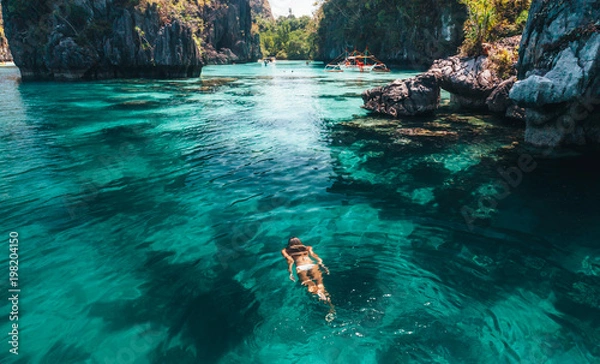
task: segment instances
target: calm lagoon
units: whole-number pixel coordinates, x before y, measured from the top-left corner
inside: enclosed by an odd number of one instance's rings
[[[126,80],[83,83],[20,83],[16,67],[0,68],[0,152],[2,171],[0,225],[7,241],[10,231],[19,233],[20,356],[9,355],[5,339],[2,362],[34,363],[600,363],[600,222],[597,159],[566,152],[557,158],[523,145],[521,127],[490,116],[456,115],[446,108],[435,117],[397,121],[372,117],[362,109],[361,91],[416,73],[396,71],[388,74],[324,73],[321,65],[280,61],[274,67],[255,64],[204,67],[201,79],[174,81]],[[327,308],[297,283],[289,281],[281,251],[290,236],[298,236],[324,259],[331,272],[324,280],[337,311],[334,321],[326,322]],[[535,169],[517,172],[522,155],[531,155]],[[3,298],[0,311],[10,313],[10,305]],[[4,270],[8,265],[8,252],[0,256]],[[497,169],[513,172],[507,181]],[[3,320],[2,330],[10,331],[8,320]]]

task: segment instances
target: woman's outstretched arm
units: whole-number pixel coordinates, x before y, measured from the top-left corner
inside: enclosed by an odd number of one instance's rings
[[[281,252],[287,261],[288,265],[289,279],[293,281],[295,281],[295,278],[292,271],[292,267],[294,263],[294,261],[292,257],[287,253],[285,249],[284,248]]]
[[[323,264],[323,260],[313,251],[312,246],[309,246],[308,249],[309,254],[316,259],[319,265],[320,266],[325,270],[326,274],[329,274],[329,271],[327,267]]]

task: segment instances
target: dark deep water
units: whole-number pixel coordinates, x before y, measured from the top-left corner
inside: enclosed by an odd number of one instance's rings
[[[600,190],[598,186],[598,154],[543,150],[524,146],[520,126],[487,116],[458,116],[443,110],[434,118],[396,121],[370,117],[361,108],[360,91],[410,73],[374,75],[330,74],[301,62],[281,62],[270,68],[259,64],[205,67],[202,79],[162,82],[139,80],[86,83],[19,83],[15,68],[0,68],[0,147],[2,170],[0,226],[7,242],[10,231],[19,232],[20,356],[14,357],[4,339],[1,363],[556,363],[600,363]],[[324,280],[338,311],[335,321],[325,322],[326,307],[287,278],[286,265],[279,252],[293,234],[314,247],[332,272]],[[10,331],[7,299],[2,299],[2,330]],[[4,271],[8,272],[8,249],[0,257]]]

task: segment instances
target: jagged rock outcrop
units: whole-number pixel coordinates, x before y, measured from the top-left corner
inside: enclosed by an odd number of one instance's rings
[[[489,111],[502,114],[512,118],[522,118],[522,112],[508,96],[510,89],[515,81],[515,76],[503,80],[498,73],[496,64],[491,56],[480,56],[472,58],[460,58],[456,56],[444,59],[436,60],[429,70],[425,73],[413,78],[395,81],[387,86],[363,92],[364,108],[393,116],[411,116],[429,113],[435,110],[439,105],[439,87],[451,93],[451,102],[464,109],[476,109]],[[492,53],[500,51],[510,53],[514,51],[519,42],[520,37],[512,37],[487,46]],[[402,107],[398,106],[399,101]]]
[[[331,0],[323,3],[318,32],[318,59],[329,61],[335,58],[347,49],[357,49],[362,51],[366,47],[380,59],[388,63],[395,63],[416,68],[429,67],[434,60],[455,54],[463,39],[463,24],[467,17],[466,7],[455,0],[418,0],[397,2],[389,1],[351,2],[344,0]]]
[[[485,104],[490,111],[496,113],[500,113],[504,112],[514,105],[514,103],[509,97],[509,93],[512,87],[516,81],[516,77],[514,75],[508,79],[501,82],[490,94],[485,101]]]
[[[204,58],[207,63],[216,64],[220,64],[255,61],[261,57],[260,44],[259,35],[252,32],[252,13],[249,0],[230,0],[228,1],[214,1],[209,4],[206,9],[205,19],[204,44]]]
[[[506,81],[499,72],[496,55],[500,53],[510,55],[515,53],[521,39],[520,35],[502,39],[492,44],[485,44],[488,54],[469,58],[450,57],[446,59],[436,60],[429,71],[436,75],[442,89],[451,93],[451,102],[463,108],[488,110],[497,113],[503,113],[514,104],[502,96],[507,94],[507,87],[512,85],[510,76],[513,71],[509,72]]]
[[[8,62],[12,61],[12,55],[11,55],[7,40],[4,35],[4,28],[2,16],[2,7],[0,3],[0,62]]]
[[[452,102],[456,103],[463,107],[470,108],[481,108],[485,107],[486,100],[495,89],[502,81],[492,69],[491,63],[486,55],[473,58],[461,59],[457,57],[452,57],[445,59],[435,61],[429,71],[435,75],[441,87],[451,93]]]
[[[267,0],[250,0],[250,6],[252,10],[254,18],[255,17],[261,17],[267,19],[274,19],[270,5],[269,1]]]
[[[556,146],[573,144],[600,143],[600,114],[597,107],[600,101],[600,0],[581,0],[557,1],[533,0],[531,7],[529,17],[522,39],[518,67],[518,80],[510,91],[510,98],[526,108],[526,141],[541,146]]]
[[[362,95],[365,109],[390,115],[394,117],[401,116],[412,116],[425,114],[434,112],[438,107],[440,99],[440,89],[436,77],[431,73],[427,73],[405,80],[397,80],[388,85],[367,90]]]

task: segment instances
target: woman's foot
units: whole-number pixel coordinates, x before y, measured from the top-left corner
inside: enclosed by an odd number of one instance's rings
[[[318,291],[317,294],[319,298],[319,300],[321,300],[325,302],[329,302],[329,297],[326,296],[324,292],[320,291]]]
[[[316,287],[318,287],[317,292],[318,297],[319,295],[319,299],[325,302],[330,302],[329,294],[327,292],[322,284],[320,284]]]

